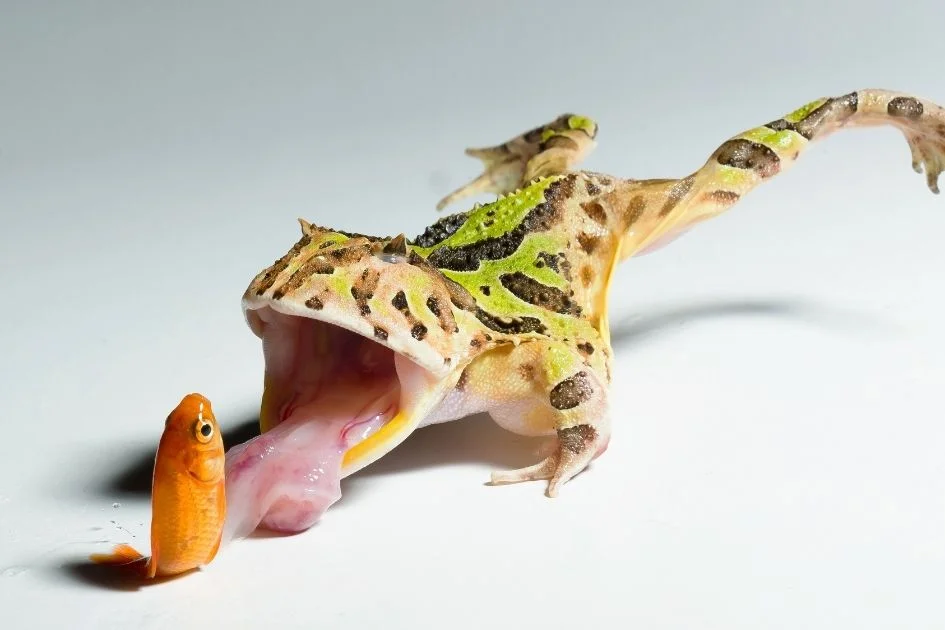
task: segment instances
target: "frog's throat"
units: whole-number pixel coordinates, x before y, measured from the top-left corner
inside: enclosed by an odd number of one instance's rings
[[[406,355],[354,331],[324,320],[276,310],[268,303],[247,308],[247,318],[252,329],[263,341],[265,364],[264,390],[260,410],[260,431],[267,432],[302,408],[317,421],[338,422],[337,418],[347,416],[351,421],[341,423],[338,438],[346,447],[341,464],[341,477],[345,477],[377,460],[402,442],[417,428],[442,396],[440,391],[446,381],[441,374],[435,374]],[[383,413],[381,408],[373,409],[378,392],[387,392],[387,397],[395,389],[396,412]]]

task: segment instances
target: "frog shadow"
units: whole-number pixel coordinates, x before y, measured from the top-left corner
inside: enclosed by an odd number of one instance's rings
[[[418,430],[389,454],[343,481],[345,503],[349,504],[364,480],[375,476],[396,474],[419,469],[474,463],[505,469],[519,468],[534,463],[543,440],[521,436],[502,429],[485,414],[477,414],[461,421],[432,425]],[[789,319],[848,332],[857,328],[875,328],[877,320],[861,312],[851,312],[793,299],[756,299],[720,301],[655,309],[613,320],[611,327],[612,344],[618,353],[630,346],[638,346],[658,336],[678,332],[683,324],[736,317]],[[100,489],[105,496],[147,496],[150,492],[154,452],[150,450],[133,455],[115,475],[105,480]],[[259,435],[258,414],[252,413],[243,421],[229,424],[221,422],[226,450]]]

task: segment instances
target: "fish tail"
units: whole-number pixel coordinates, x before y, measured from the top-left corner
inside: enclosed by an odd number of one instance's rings
[[[90,556],[90,560],[96,564],[111,565],[126,565],[136,563],[146,559],[143,555],[129,545],[125,544],[119,544],[114,547],[110,553],[104,554],[94,554]]]

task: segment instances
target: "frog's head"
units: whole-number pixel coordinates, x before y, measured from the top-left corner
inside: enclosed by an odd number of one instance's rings
[[[475,324],[475,302],[468,292],[429,264],[402,237],[378,238],[319,228],[301,220],[302,236],[287,254],[256,276],[243,296],[243,308],[251,330],[264,342],[265,387],[260,414],[262,435],[231,450],[227,457],[228,537],[247,535],[260,523],[269,529],[298,531],[309,527],[340,494],[340,479],[373,462],[405,439],[459,378],[462,367],[481,342],[482,333]]]

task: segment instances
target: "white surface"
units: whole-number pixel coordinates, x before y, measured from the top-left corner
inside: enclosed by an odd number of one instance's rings
[[[616,9],[605,4],[399,3],[399,9],[370,6],[204,3],[200,9],[125,3],[8,3],[0,21],[0,262],[4,271],[0,464],[0,628],[225,627],[444,628],[945,628],[945,427],[941,397],[945,380],[944,199],[931,195],[910,168],[906,144],[893,129],[844,132],[813,148],[792,171],[751,194],[732,213],[621,269],[611,298],[616,344],[615,437],[607,454],[551,501],[538,483],[498,488],[483,486],[491,469],[529,463],[531,446],[481,418],[422,430],[395,452],[343,485],[345,496],[315,529],[295,537],[253,539],[230,548],[200,574],[130,593],[84,581],[72,566],[108,541],[148,546],[148,493],[119,491],[127,470],[147,465],[168,411],[189,390],[208,394],[227,432],[255,418],[261,387],[262,350],[242,320],[237,300],[251,278],[297,239],[296,218],[383,234],[422,231],[439,196],[477,173],[462,147],[493,143],[570,109],[597,117],[602,141],[587,168],[643,178],[690,173],[729,135],[779,116],[813,98],[865,87],[899,88],[945,103],[940,3],[930,0],[905,9],[885,2],[858,2],[856,11],[819,2],[696,8],[660,3]]]

